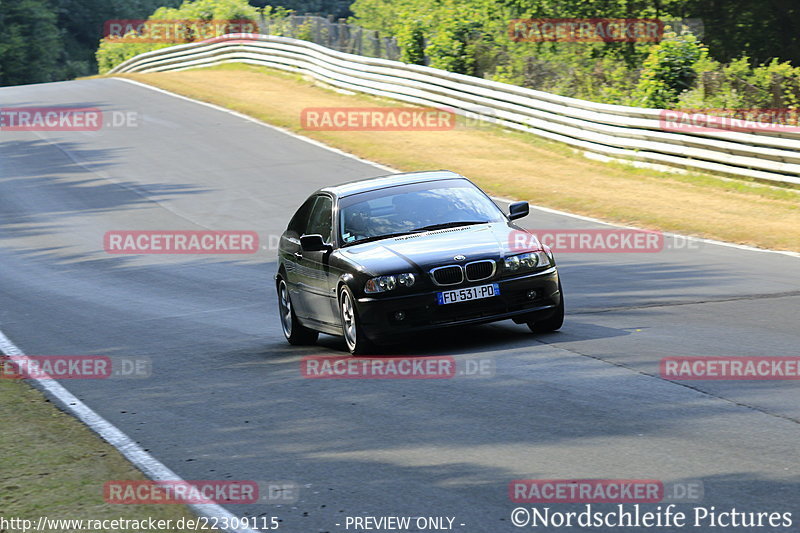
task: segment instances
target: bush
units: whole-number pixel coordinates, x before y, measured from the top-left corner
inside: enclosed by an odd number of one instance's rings
[[[99,74],[106,73],[116,66],[129,59],[143,53],[171,46],[174,44],[170,43],[159,43],[115,42],[112,40],[102,39],[96,53]]]
[[[312,22],[307,20],[297,28],[294,38],[307,41],[313,41],[313,26]]]
[[[714,61],[708,61],[698,66],[698,77],[694,88],[681,95],[678,102],[680,108],[744,109],[763,108],[787,108],[796,109],[800,103],[800,68],[794,67],[789,63],[774,60],[766,64],[753,66],[748,57],[743,57],[723,66]]]
[[[397,42],[401,52],[400,60],[406,63],[424,65],[425,63],[425,34],[423,24],[419,21],[415,20],[404,24],[397,33]]]
[[[255,19],[260,15],[258,9],[248,4],[247,0],[186,0],[177,8],[169,8],[163,7],[156,10],[150,18],[152,20],[197,19],[202,20],[232,20]]]
[[[186,0],[177,8],[162,7],[155,10],[148,20],[255,20],[259,17],[259,10],[249,5],[246,0]],[[115,66],[139,54],[182,43],[187,41],[159,42],[120,42],[115,39],[103,38],[100,42],[96,55],[98,69],[101,74],[107,72]],[[136,37],[136,33],[129,33],[126,37]],[[194,39],[189,36],[189,41]]]
[[[663,2],[572,0],[355,0],[351,8],[359,25],[396,36],[404,53],[403,61],[422,62],[418,47],[420,31],[430,39],[425,51],[431,66],[455,72],[464,73],[562,95],[604,103],[651,107],[671,107],[677,105],[700,108],[707,107],[800,107],[800,70],[789,63],[774,59],[765,64],[754,66],[748,57],[730,60],[736,49],[726,45],[716,30],[712,39],[718,58],[731,62],[724,64],[711,58],[708,48],[690,34],[695,23],[682,17],[696,18],[702,2],[671,0]],[[676,29],[657,45],[643,42],[517,42],[509,36],[510,21],[517,19],[555,17],[659,18]],[[724,20],[733,20],[737,17],[769,12],[768,6],[736,2],[729,6],[723,2],[709,9]],[[762,25],[757,32],[735,31],[744,34],[740,42],[752,42],[755,34],[776,35]],[[774,15],[792,18],[791,14]]]
[[[443,27],[440,27],[429,43],[425,50],[430,60],[430,66],[456,73],[471,75],[475,73],[476,50],[478,38],[476,23],[457,20]]]
[[[652,47],[648,56],[645,60],[636,90],[635,97],[640,105],[645,107],[664,108],[674,106],[683,92],[691,89],[694,82],[697,77],[697,67],[700,62],[707,58],[708,50],[691,34],[678,36],[673,33],[666,35],[665,39]]]

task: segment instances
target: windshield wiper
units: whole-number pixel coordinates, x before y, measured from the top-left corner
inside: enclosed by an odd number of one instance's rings
[[[414,232],[432,231],[433,230],[442,229],[461,226],[465,226],[490,223],[487,221],[462,221],[458,222],[451,222],[435,224],[415,229]]]
[[[418,232],[415,230],[412,231],[406,231],[386,234],[368,237],[355,241],[345,243],[343,247],[375,241],[390,238],[404,236]]]
[[[427,231],[452,227],[465,226],[490,223],[488,221],[464,221],[460,222],[450,222],[430,225],[412,230],[373,236],[351,242],[347,242],[342,246],[345,247],[385,239],[410,235],[410,234],[423,233]]]

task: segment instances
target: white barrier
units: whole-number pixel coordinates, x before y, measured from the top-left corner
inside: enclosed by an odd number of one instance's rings
[[[233,34],[205,41],[175,46],[141,54],[118,65],[109,73],[152,72],[198,68],[233,62],[247,63],[303,73],[337,87],[422,105],[448,108],[457,113],[494,122],[505,127],[525,131],[608,157],[722,173],[758,179],[800,184],[800,132],[780,131],[736,132],[722,129],[680,133],[665,130],[661,110],[595,103],[417,65],[338,52],[310,42],[285,37],[245,34]]]

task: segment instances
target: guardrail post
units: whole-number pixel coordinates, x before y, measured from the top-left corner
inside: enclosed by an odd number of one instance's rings
[[[341,51],[346,51],[347,38],[346,34],[347,30],[347,26],[346,21],[343,17],[338,20],[339,34],[339,40],[338,49]]]
[[[381,52],[381,38],[379,30],[374,30],[373,35],[374,42],[375,56],[379,58],[382,57]]]

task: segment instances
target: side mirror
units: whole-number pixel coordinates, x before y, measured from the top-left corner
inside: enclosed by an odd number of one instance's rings
[[[312,234],[310,235],[304,235],[300,237],[300,243],[302,251],[307,252],[324,251],[328,251],[332,250],[332,246],[325,243],[322,236],[318,234]]]
[[[529,214],[529,204],[525,200],[520,202],[516,202],[509,205],[509,219],[513,220],[525,217]]]

